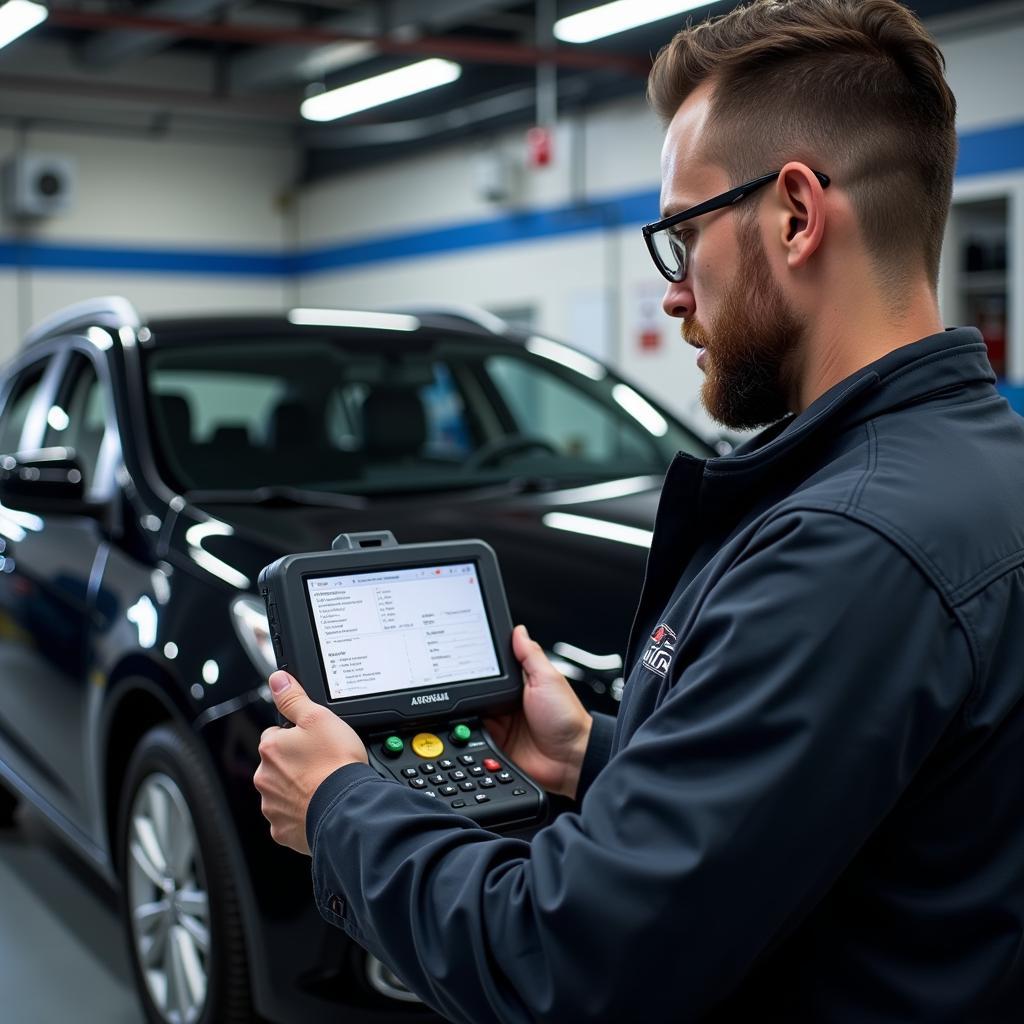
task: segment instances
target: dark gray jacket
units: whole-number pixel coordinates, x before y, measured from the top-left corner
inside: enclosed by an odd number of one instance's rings
[[[707,462],[680,454],[667,474],[627,664],[632,666],[617,721],[598,717],[584,767],[580,805],[526,842],[494,835],[357,764],[340,769],[317,790],[306,820],[320,911],[392,967],[411,989],[454,1021],[581,1021],[1004,1022],[1024,1020],[1024,423],[997,393],[979,333],[959,328],[899,349],[835,386],[801,415],[773,427],[732,455]]]

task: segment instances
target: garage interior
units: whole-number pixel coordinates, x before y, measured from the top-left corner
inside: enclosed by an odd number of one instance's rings
[[[0,363],[16,357],[27,332],[58,310],[98,296],[123,296],[147,318],[198,314],[278,314],[297,309],[479,309],[614,368],[713,447],[743,440],[715,425],[700,405],[700,373],[660,304],[664,285],[652,269],[638,227],[658,217],[661,131],[643,96],[652,57],[688,15],[679,13],[585,43],[558,38],[557,24],[596,5],[588,0],[51,0],[40,23],[0,49],[0,163],[3,167],[0,283]],[[939,41],[957,102],[960,157],[938,291],[947,324],[973,323],[982,331],[1001,392],[1024,414],[1024,1],[913,0],[909,4]],[[56,843],[35,811],[23,806],[0,834],[0,1018],[15,1024],[71,1020],[111,1024],[142,1021],[110,887]],[[429,60],[446,80],[424,92],[326,120],[313,101],[359,82]],[[725,13],[734,2],[691,4],[694,18]]]

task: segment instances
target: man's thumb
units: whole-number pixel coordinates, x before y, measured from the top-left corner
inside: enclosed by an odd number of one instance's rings
[[[297,680],[287,672],[279,670],[271,674],[268,681],[277,708],[284,717],[293,723],[297,723],[298,717],[312,702]]]

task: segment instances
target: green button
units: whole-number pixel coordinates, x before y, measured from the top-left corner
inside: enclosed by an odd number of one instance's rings
[[[390,736],[385,740],[384,747],[385,753],[391,756],[398,756],[404,751],[404,742],[399,736]]]
[[[454,742],[462,744],[468,742],[472,735],[471,730],[466,724],[459,724],[454,727],[451,734]]]

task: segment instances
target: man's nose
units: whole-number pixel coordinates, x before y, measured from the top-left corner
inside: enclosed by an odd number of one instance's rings
[[[668,316],[681,319],[694,316],[694,297],[687,278],[680,282],[673,282],[668,285],[664,295],[662,305],[664,311]]]

